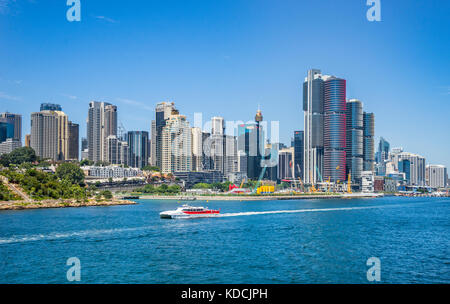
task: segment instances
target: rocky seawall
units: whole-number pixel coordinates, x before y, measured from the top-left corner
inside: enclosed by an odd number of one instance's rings
[[[135,204],[137,203],[132,201],[126,200],[108,200],[102,201],[90,200],[86,202],[82,202],[74,200],[45,200],[41,201],[31,201],[33,202],[25,201],[12,201],[0,202],[0,210],[23,210],[30,209],[53,208],[66,208],[100,206],[106,206],[129,205]]]

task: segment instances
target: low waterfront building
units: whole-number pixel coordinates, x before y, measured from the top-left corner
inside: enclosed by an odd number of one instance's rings
[[[138,177],[143,176],[143,172],[138,168],[126,168],[119,166],[107,166],[103,167],[99,166],[86,166],[81,168],[84,172],[86,177],[91,178],[103,179],[114,178],[121,178]]]
[[[374,191],[377,192],[383,192],[384,190],[384,177],[382,176],[375,176],[374,179]]]
[[[219,171],[205,171],[203,172],[177,172],[173,173],[173,175],[181,180],[185,182],[185,188],[190,189],[188,188],[192,188],[195,184],[201,183],[205,183],[210,184],[218,182],[221,183],[224,181],[224,175]]]
[[[397,181],[391,178],[388,178],[388,177],[384,179],[384,192],[393,193],[393,192],[397,192]]]
[[[361,174],[361,191],[364,193],[373,193],[375,189],[374,188],[374,175],[373,171],[362,171]]]
[[[226,177],[227,177],[227,180],[233,183],[238,184],[242,182],[242,181],[247,179],[247,176],[245,172],[236,172],[232,173],[228,173]]]

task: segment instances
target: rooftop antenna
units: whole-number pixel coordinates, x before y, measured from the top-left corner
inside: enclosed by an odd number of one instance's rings
[[[118,122],[118,138],[123,141],[127,140],[126,139],[126,134],[127,132],[123,124],[119,119]]]

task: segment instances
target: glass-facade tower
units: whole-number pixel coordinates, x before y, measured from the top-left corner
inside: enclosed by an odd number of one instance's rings
[[[352,181],[359,183],[363,169],[363,107],[362,102],[356,99],[352,99],[347,102],[346,119],[346,170],[347,174],[351,174]]]
[[[325,79],[324,84],[324,170],[323,179],[332,182],[344,181],[346,178],[346,80],[332,76]]]

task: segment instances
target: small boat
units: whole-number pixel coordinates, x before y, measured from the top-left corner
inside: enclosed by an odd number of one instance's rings
[[[186,201],[193,201],[197,199],[196,197],[192,196],[193,197],[185,196],[181,196],[180,195],[179,200]]]
[[[175,210],[169,211],[165,211],[160,213],[160,217],[164,219],[188,218],[213,217],[219,215],[220,211],[221,210],[210,210],[206,207],[196,207],[190,206],[185,204]]]
[[[124,196],[123,199],[138,199],[141,197],[137,196]]]

